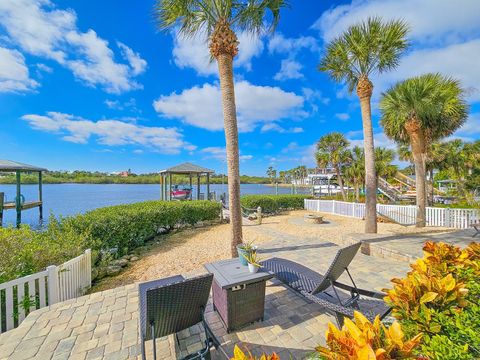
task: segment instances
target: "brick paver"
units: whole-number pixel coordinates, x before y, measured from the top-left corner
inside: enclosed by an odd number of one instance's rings
[[[140,359],[138,316],[138,300],[137,283],[71,300],[32,312],[19,327],[0,336],[0,359]],[[324,335],[328,321],[334,321],[333,317],[325,313],[321,307],[306,300],[274,279],[267,283],[265,315],[264,321],[252,324],[228,335],[221,320],[210,303],[205,317],[222,344],[221,348],[213,353],[213,359],[224,359],[233,353],[235,343],[257,354],[275,351],[284,359],[301,359],[310,355],[316,345],[324,343]],[[319,272],[325,272],[338,249],[337,245],[314,238],[288,235],[267,227],[258,227],[276,240],[262,245],[261,253],[264,258],[274,256],[287,258],[301,263]],[[388,286],[391,278],[401,276],[408,270],[409,264],[358,254],[350,266],[359,286],[379,290]],[[178,342],[171,336],[157,340],[158,358],[173,359],[199,349],[202,341],[200,327],[196,326],[178,334]],[[151,351],[151,344],[147,344],[147,352]],[[200,269],[194,273],[205,271]]]

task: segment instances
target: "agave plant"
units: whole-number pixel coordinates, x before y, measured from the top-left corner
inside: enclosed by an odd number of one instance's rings
[[[335,325],[329,322],[326,338],[327,347],[319,346],[315,349],[322,358],[332,360],[356,360],[370,359],[374,360],[403,359],[411,359],[418,358],[413,355],[414,350],[420,343],[422,338],[422,334],[418,334],[409,340],[404,339],[405,336],[399,323],[395,322],[387,328],[380,320],[378,315],[374,320],[372,324],[366,317],[356,310],[354,313],[354,321],[346,318],[342,329],[338,329]]]

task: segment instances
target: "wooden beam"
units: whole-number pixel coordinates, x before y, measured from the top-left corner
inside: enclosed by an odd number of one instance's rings
[[[3,223],[3,219],[4,203],[4,193],[2,192],[0,192],[0,227],[2,227]]]
[[[206,179],[207,185],[206,183],[207,195],[206,200],[210,200],[210,176],[208,172],[206,175]]]
[[[200,177],[197,173],[197,200],[200,200]]]

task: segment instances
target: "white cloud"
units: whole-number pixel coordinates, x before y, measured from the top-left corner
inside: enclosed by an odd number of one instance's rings
[[[324,41],[330,41],[350,26],[373,16],[379,16],[386,20],[403,18],[411,27],[410,36],[417,41],[437,43],[456,42],[460,39],[468,38],[478,31],[478,15],[480,11],[480,2],[476,0],[463,0],[459,2],[448,0],[353,0],[350,4],[337,6],[325,11],[312,27],[321,31]]]
[[[226,162],[226,148],[224,147],[208,147],[200,150],[201,153],[205,154],[203,158],[204,160],[213,159],[221,161]],[[240,154],[239,159],[241,162],[252,159],[254,157],[251,155],[244,155]]]
[[[307,49],[312,52],[318,52],[319,48],[317,40],[310,36],[301,36],[297,38],[286,38],[281,33],[277,33],[269,40],[268,49],[270,54],[286,54],[288,58],[282,59],[280,69],[274,77],[275,80],[299,79],[305,76],[301,73],[302,65],[296,59],[297,54],[303,49]]]
[[[112,100],[106,99],[103,103],[109,108],[115,110],[120,110],[129,109],[136,112],[138,110],[136,106],[136,101],[134,98],[130,98],[130,99],[124,102],[123,102],[119,100]]]
[[[99,86],[112,93],[119,93],[142,87],[133,78],[137,75],[144,65],[144,61],[133,50],[128,56],[125,49],[121,49],[127,58],[128,64],[119,63],[115,61],[115,54],[110,48],[108,42],[101,38],[91,29],[85,32],[80,31],[76,26],[77,15],[72,9],[64,10],[57,9],[50,0],[1,0],[0,5],[0,23],[5,29],[10,41],[29,54],[53,60],[72,71],[76,78],[90,86]]]
[[[456,131],[453,135],[446,140],[456,139],[460,139],[468,142],[476,140],[480,137],[480,113],[478,112],[476,113],[472,113],[462,127]]]
[[[280,133],[301,133],[304,131],[303,128],[299,127],[294,127],[286,129],[274,122],[270,122],[265,124],[261,127],[261,132],[267,132],[272,131]]]
[[[209,75],[216,75],[218,72],[216,63],[211,61],[210,51],[205,36],[199,35],[195,37],[184,37],[175,32],[173,36],[174,43],[173,54],[175,64],[181,68],[192,68],[200,75],[208,76]],[[251,58],[260,56],[263,51],[264,46],[263,42],[260,38],[244,33],[238,34],[239,46],[239,51],[237,56],[234,60],[234,67],[244,67],[247,71],[251,70]]]
[[[63,140],[74,143],[85,144],[94,137],[99,144],[109,146],[132,145],[139,145],[157,152],[172,154],[178,153],[182,150],[191,150],[193,145],[184,141],[182,133],[176,128],[154,127],[148,127],[124,122],[117,120],[106,120],[92,121],[68,114],[53,112],[48,112],[45,116],[33,114],[23,115],[22,119],[28,122],[31,127],[37,130],[60,134]]]
[[[415,51],[402,58],[400,65],[395,71],[386,74],[372,80],[376,86],[375,93],[378,97],[381,91],[386,90],[388,86],[396,82],[410,77],[420,75],[429,72],[438,72],[458,79],[462,82],[462,86],[468,89],[474,89],[468,93],[471,101],[480,101],[480,92],[478,88],[480,83],[480,74],[478,60],[480,57],[480,38],[460,44],[454,44],[441,48],[429,48]]]
[[[302,110],[304,100],[303,97],[283,90],[278,87],[262,86],[253,85],[246,81],[239,81],[235,85],[238,124],[239,130],[244,132],[251,131],[260,123],[267,123],[289,117],[297,117],[305,115]],[[161,115],[168,118],[177,118],[191,125],[210,130],[223,130],[223,117],[221,103],[221,94],[218,85],[205,84],[184,90],[180,93],[174,93],[162,96],[154,102],[154,108]]]
[[[335,117],[342,121],[348,121],[346,120],[350,119],[350,115],[347,113],[337,113],[336,112]]]
[[[143,59],[141,57],[139,53],[135,52],[129,47],[122,43],[118,41],[117,42],[117,46],[121,49],[123,57],[129,62],[131,67],[132,67],[132,73],[133,75],[137,75],[141,74],[146,71],[147,66],[147,62]]]
[[[279,71],[275,74],[274,78],[275,80],[279,80],[296,79],[303,78],[304,76],[301,72],[302,66],[300,63],[294,60],[290,59],[283,59],[281,62],[281,67]]]
[[[0,92],[20,92],[31,91],[40,85],[34,80],[30,78],[28,68],[25,63],[25,60],[22,54],[18,51],[0,47]]]
[[[268,47],[269,53],[274,54],[276,53],[281,54],[287,54],[292,55],[296,53],[302,49],[307,49],[313,52],[319,51],[318,41],[314,37],[308,36],[301,36],[297,38],[288,38],[284,37],[281,33],[277,33],[269,40]]]
[[[374,143],[375,147],[381,147],[395,150],[397,149],[397,145],[394,141],[390,139],[382,132],[374,133]],[[350,142],[350,147],[358,146],[363,148],[364,144],[363,137],[363,131],[359,130],[357,131],[351,131],[345,134],[347,138]]]

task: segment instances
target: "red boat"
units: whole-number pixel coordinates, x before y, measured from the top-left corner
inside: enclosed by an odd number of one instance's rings
[[[174,200],[186,200],[191,198],[192,190],[191,188],[183,187],[181,188],[177,185],[175,185],[171,192],[171,198]]]

